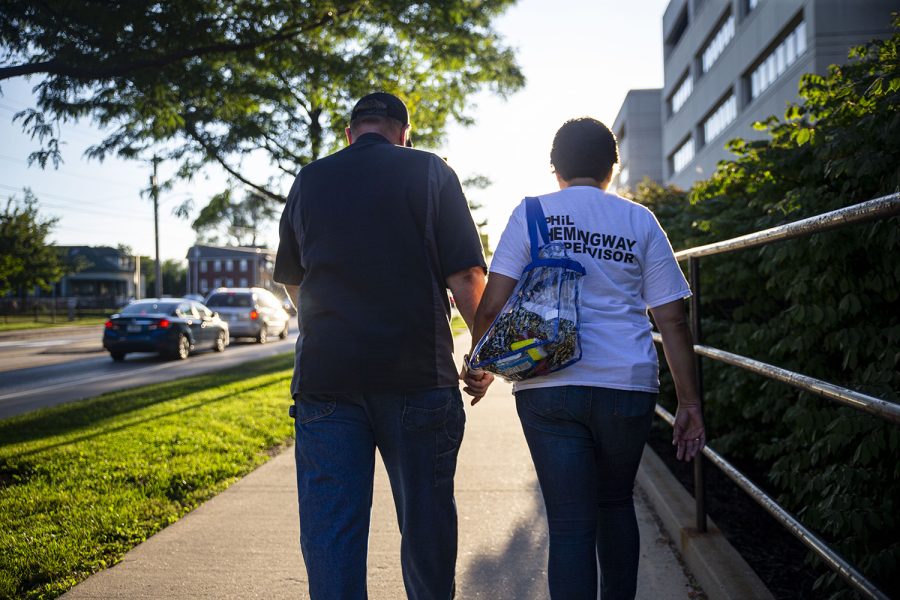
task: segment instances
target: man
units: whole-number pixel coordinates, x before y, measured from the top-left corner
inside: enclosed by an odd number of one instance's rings
[[[457,538],[457,520],[452,483],[465,420],[453,359],[447,287],[469,327],[484,288],[485,264],[479,238],[456,174],[436,155],[406,147],[410,127],[407,108],[397,96],[375,92],[359,100],[351,114],[345,149],[304,167],[293,184],[281,220],[274,280],[285,284],[292,299],[299,297],[300,328],[291,392],[295,402],[296,454],[302,552],[307,569],[312,600],[366,598],[366,563],[375,451],[378,447],[389,476],[402,537],[401,560],[405,588],[410,599],[446,600],[453,597]]]

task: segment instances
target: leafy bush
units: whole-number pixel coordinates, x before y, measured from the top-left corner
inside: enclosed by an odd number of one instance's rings
[[[828,76],[804,75],[800,85],[801,103],[789,106],[783,120],[773,117],[755,126],[768,132],[768,139],[757,141],[733,140],[728,144],[736,159],[722,162],[708,180],[696,182],[688,193],[647,183],[640,185],[633,198],[653,208],[677,249],[734,237],[900,191],[900,20],[895,17],[893,38],[853,49],[847,65],[830,67]],[[900,385],[900,317],[897,309],[900,296],[900,224],[897,217],[761,247],[701,259],[704,343],[896,402]],[[893,597],[900,593],[900,465],[900,427],[889,422],[732,367],[705,360],[706,416],[716,448],[737,459],[752,459],[770,466],[768,486],[782,503]],[[853,595],[830,571],[816,583],[821,593],[837,599]]]

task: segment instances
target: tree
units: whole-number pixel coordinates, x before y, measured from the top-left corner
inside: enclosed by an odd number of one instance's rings
[[[484,87],[505,96],[525,83],[511,50],[504,46],[490,23],[515,0],[435,0],[413,3],[390,0],[295,1],[289,0],[190,0],[171,2],[89,0],[78,3],[6,3],[0,14],[0,42],[4,51],[0,68],[0,80],[18,76],[39,75],[37,107],[20,112],[14,117],[43,146],[29,158],[42,166],[61,161],[57,123],[88,116],[111,131],[104,140],[87,150],[87,156],[101,160],[112,153],[125,158],[146,158],[154,152],[179,165],[177,177],[189,178],[209,162],[220,165],[233,179],[266,198],[282,201],[277,178],[261,181],[242,171],[241,160],[251,155],[264,155],[283,174],[294,176],[301,166],[337,147],[353,101],[376,87],[397,94],[408,102],[418,145],[431,146],[439,140],[449,119],[470,124],[468,96]]]
[[[471,199],[470,190],[484,190],[488,188],[492,185],[492,181],[487,177],[481,174],[473,174],[460,183],[466,192],[470,211],[474,213],[481,209],[483,205]],[[478,230],[484,252],[486,257],[490,257],[493,253],[490,248],[488,236],[484,229],[488,222],[486,218],[476,222],[476,226]]]
[[[900,315],[896,309],[900,296],[900,223],[896,217],[881,222],[851,227],[749,250],[701,259],[704,343],[896,402],[900,385]],[[657,213],[677,249],[738,236],[896,192],[900,185],[900,21],[892,38],[852,50],[848,64],[831,67],[826,76],[804,75],[800,87],[801,103],[789,106],[783,118],[771,117],[757,127],[768,132],[768,139],[756,141],[733,140],[728,144],[736,159],[721,162],[711,178],[695,183],[686,201],[651,188],[638,189],[636,200],[681,208]],[[879,584],[889,597],[900,595],[900,464],[896,459],[900,441],[897,425],[713,361],[705,361],[706,416],[715,448],[741,460],[754,459],[781,502]],[[854,597],[829,570],[817,581],[817,596]]]
[[[17,201],[14,196],[9,198],[4,209],[0,214],[0,297],[14,291],[23,296],[32,290],[36,286],[49,291],[53,283],[59,280],[66,272],[65,266],[57,250],[47,243],[47,239],[58,219],[54,217],[44,218],[39,215],[37,199],[27,187],[22,202]]]
[[[187,270],[182,260],[167,259],[162,262],[161,268],[164,294],[173,297],[179,297],[185,295],[187,282],[186,277]],[[156,279],[155,260],[149,257],[143,256],[140,260],[141,275],[144,282],[144,297],[153,297],[155,293],[155,283]]]
[[[238,246],[256,246],[262,227],[274,220],[279,214],[275,206],[259,193],[248,191],[242,201],[233,200],[233,190],[229,189],[214,196],[192,223],[192,227],[198,234],[199,239],[206,243],[232,243]],[[226,227],[224,239],[220,239],[221,226],[224,222]]]

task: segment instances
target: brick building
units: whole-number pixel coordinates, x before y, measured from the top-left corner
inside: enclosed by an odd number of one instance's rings
[[[256,247],[224,247],[204,245],[195,245],[188,250],[187,292],[205,296],[217,287],[259,287],[274,290],[276,285],[272,279],[276,250]]]

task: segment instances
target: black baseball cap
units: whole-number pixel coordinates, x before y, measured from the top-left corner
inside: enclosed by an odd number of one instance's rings
[[[409,114],[406,105],[397,97],[391,94],[383,92],[375,92],[365,96],[358,101],[352,110],[351,115],[351,122],[357,118],[369,116],[378,116],[391,118],[396,120],[405,125],[409,124]]]

